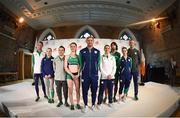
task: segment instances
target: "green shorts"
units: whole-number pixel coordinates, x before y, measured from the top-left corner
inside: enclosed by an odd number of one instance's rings
[[[73,79],[71,75],[67,73],[66,78],[70,80],[74,80]],[[71,73],[75,76],[78,75],[78,72],[74,73]]]

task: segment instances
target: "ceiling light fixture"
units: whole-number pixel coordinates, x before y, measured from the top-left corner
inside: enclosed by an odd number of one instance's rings
[[[18,23],[23,23],[24,22],[24,18],[22,17],[20,17],[18,21],[20,22]]]

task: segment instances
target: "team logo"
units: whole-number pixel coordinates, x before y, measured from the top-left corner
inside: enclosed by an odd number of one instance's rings
[[[105,82],[101,81],[101,85],[102,84]]]
[[[97,51],[94,51],[95,54],[97,54]]]
[[[135,52],[135,55],[137,55],[137,52]]]
[[[86,51],[82,52],[85,53],[86,53]]]
[[[130,59],[127,60],[130,62]]]

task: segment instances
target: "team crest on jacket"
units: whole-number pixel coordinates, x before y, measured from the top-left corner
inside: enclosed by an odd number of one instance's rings
[[[130,62],[130,59],[127,60]]]
[[[137,55],[137,52],[135,52],[135,55]]]
[[[97,51],[94,51],[95,54],[97,54]]]
[[[85,53],[86,53],[86,51],[82,52]]]

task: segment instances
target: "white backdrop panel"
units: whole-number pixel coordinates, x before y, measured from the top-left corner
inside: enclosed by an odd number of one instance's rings
[[[44,44],[43,51],[46,51],[47,48],[52,48],[53,52],[53,57],[56,57],[58,54],[58,47],[62,45],[63,46],[64,46],[66,50],[65,53],[66,55],[70,53],[70,49],[69,44],[72,42],[76,42],[77,44],[78,49],[77,50],[77,54],[79,54],[79,51],[85,47],[86,47],[86,44],[85,39],[59,39],[61,40],[56,39],[56,40],[43,41]],[[104,45],[108,44],[109,46],[112,42],[116,42],[118,45],[118,52],[120,52],[122,56],[121,48],[124,46],[128,48],[129,48],[129,41],[122,40],[116,39],[95,39],[94,43],[94,47],[100,50],[101,54],[101,56],[104,52],[103,47],[104,49]],[[139,43],[137,42],[136,48],[139,49]]]

